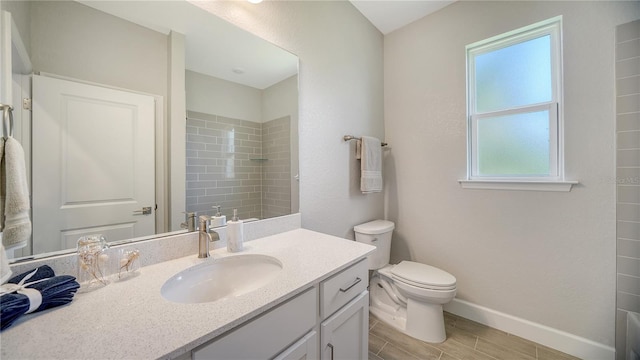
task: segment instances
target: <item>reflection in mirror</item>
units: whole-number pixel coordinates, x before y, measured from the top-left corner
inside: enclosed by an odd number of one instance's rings
[[[0,9],[11,14],[15,25],[11,29],[13,65],[11,102],[17,110],[15,136],[25,148],[32,198],[33,240],[9,252],[10,257],[19,258],[74,251],[76,238],[89,233],[104,233],[111,242],[179,230],[185,212],[214,215],[213,206],[220,206],[227,217],[237,208],[241,218],[266,218],[298,212],[298,183],[291,179],[297,175],[298,94],[297,89],[297,57],[244,31],[185,1],[0,1]],[[32,110],[21,109],[22,98],[33,98]],[[143,169],[150,180],[141,182]],[[139,198],[143,192],[150,194],[147,199]]]

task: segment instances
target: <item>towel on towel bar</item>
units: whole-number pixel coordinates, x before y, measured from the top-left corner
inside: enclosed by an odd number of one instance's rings
[[[382,179],[382,154],[381,141],[377,138],[366,136],[362,136],[360,149],[361,171],[361,190],[363,194],[373,193],[382,191],[383,180]]]
[[[75,281],[75,277],[67,275],[48,277],[54,273],[49,266],[44,266],[19,275],[9,280],[10,282],[0,287],[0,292],[3,293],[0,297],[0,329],[3,330],[8,327],[16,320],[23,315],[28,313],[40,311],[54,307],[67,304],[72,301],[75,293],[79,288],[79,284]]]
[[[9,137],[0,139],[0,229],[3,233],[2,240],[4,246],[7,250],[19,248],[26,246],[31,234],[31,222],[29,217],[30,203],[25,165],[24,152],[19,142],[10,136]]]

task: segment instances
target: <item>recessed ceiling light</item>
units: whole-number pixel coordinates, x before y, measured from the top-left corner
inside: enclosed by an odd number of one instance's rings
[[[235,67],[237,68],[233,68],[232,71],[237,74],[244,74],[245,72],[245,70],[244,69],[240,67]]]
[[[255,4],[261,3],[263,0],[248,0],[250,3]]]

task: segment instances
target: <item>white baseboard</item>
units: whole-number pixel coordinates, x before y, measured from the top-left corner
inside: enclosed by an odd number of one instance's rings
[[[456,315],[463,317],[506,332],[566,353],[587,360],[615,360],[615,348],[553,328],[494,310],[459,299],[455,299],[444,306],[444,310]]]

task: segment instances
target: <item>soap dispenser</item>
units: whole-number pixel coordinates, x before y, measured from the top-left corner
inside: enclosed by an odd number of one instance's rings
[[[221,214],[220,212],[221,208],[221,206],[217,205],[216,206],[212,206],[212,208],[216,209],[216,213],[215,215],[211,217],[210,226],[215,228],[216,227],[220,227],[226,225],[226,216]]]
[[[237,213],[237,209],[233,209],[233,219],[227,222],[227,252],[238,252],[243,250],[243,221],[238,219]]]

